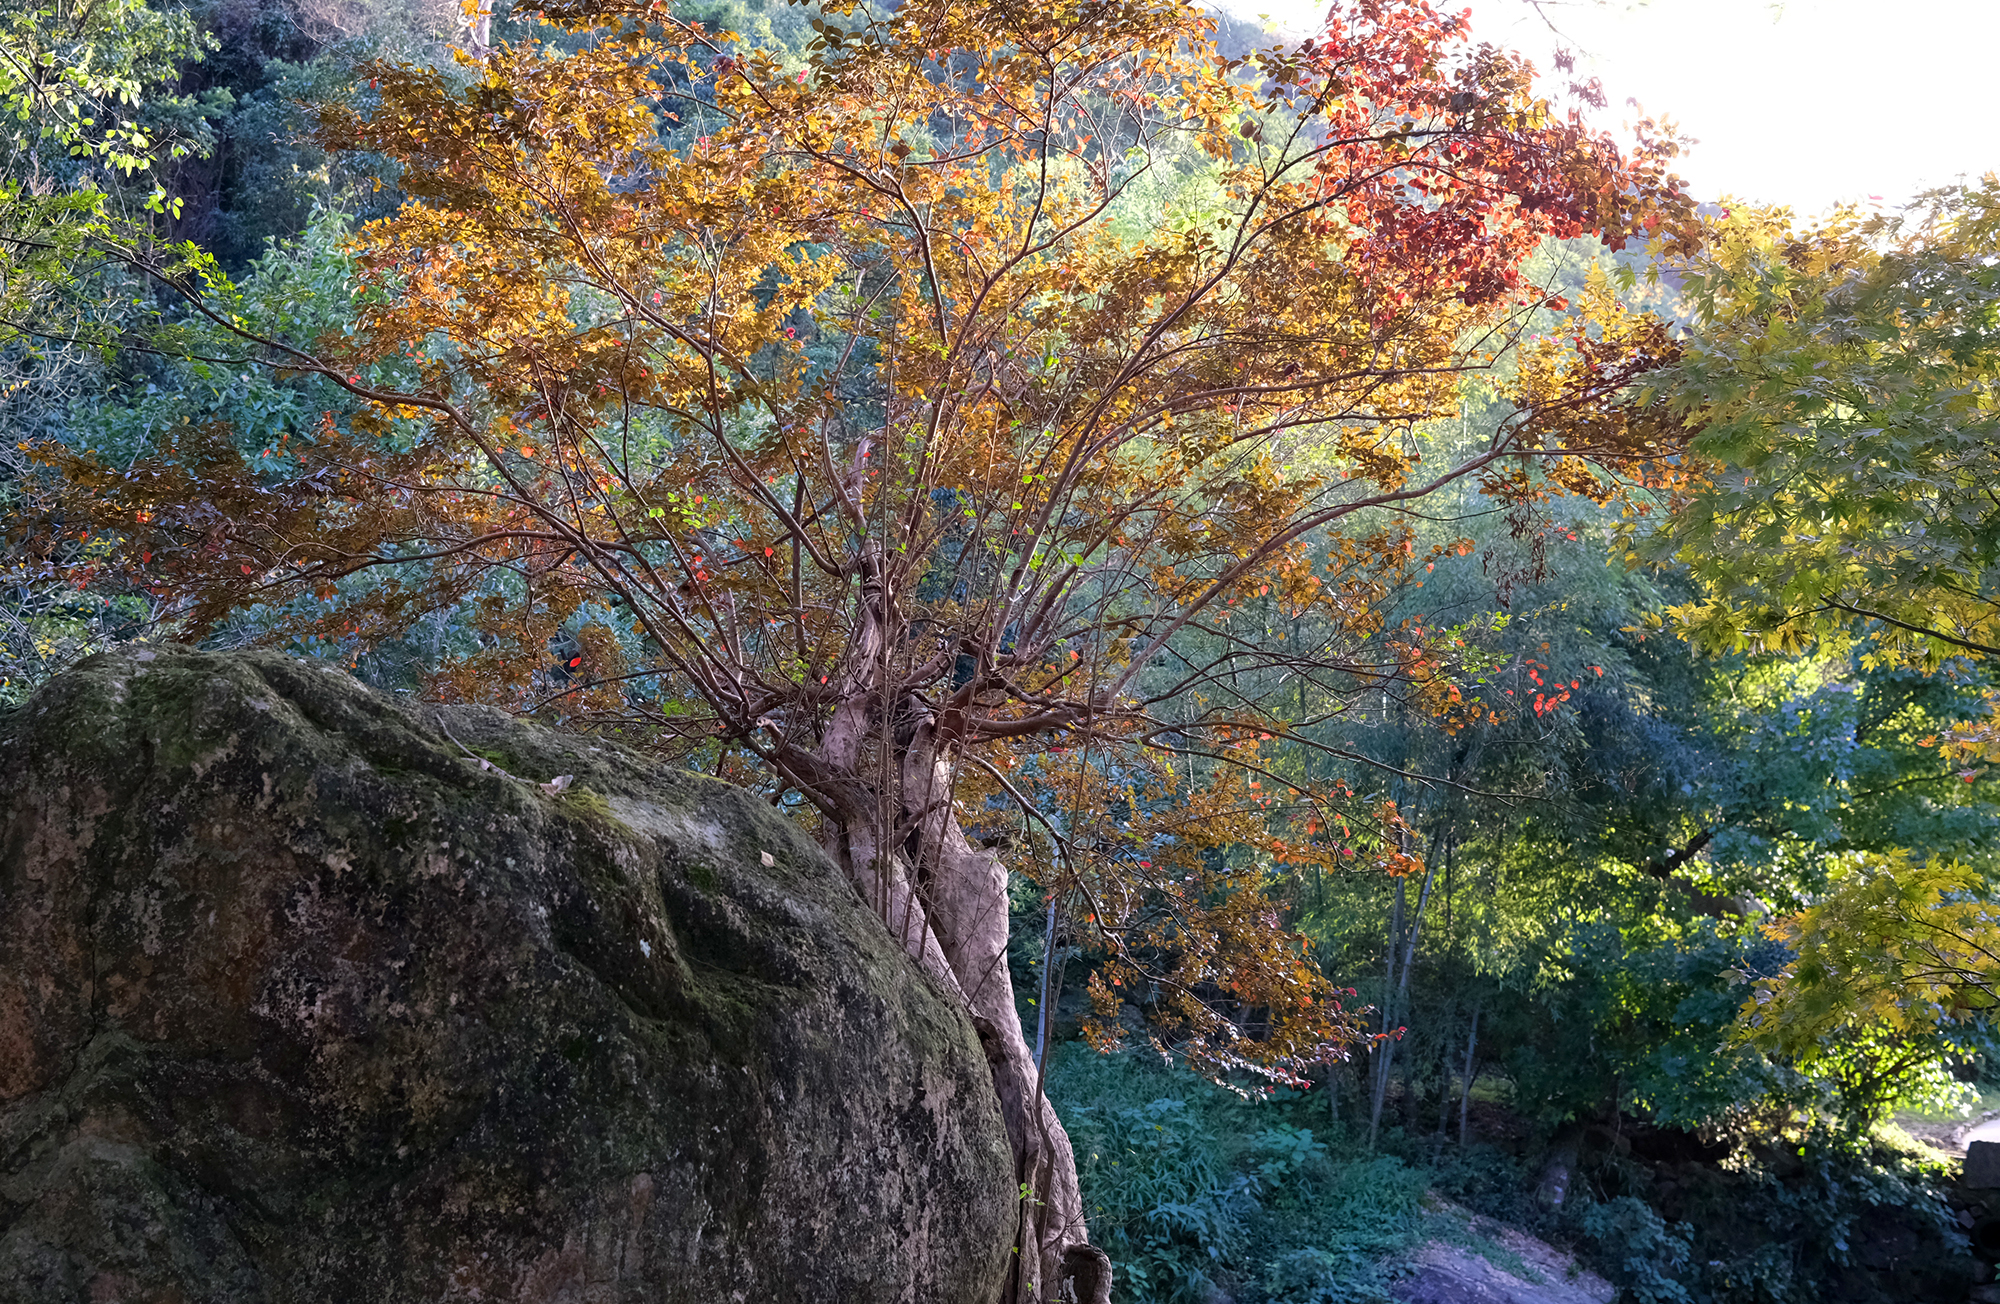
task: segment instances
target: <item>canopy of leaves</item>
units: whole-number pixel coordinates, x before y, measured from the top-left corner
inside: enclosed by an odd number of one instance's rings
[[[1845,211],[1819,227],[1797,231],[1784,213],[1740,211],[1714,222],[1699,255],[1675,267],[1694,326],[1681,361],[1657,379],[1648,401],[1666,405],[1695,432],[1694,449],[1715,466],[1711,482],[1641,546],[1647,556],[1678,558],[1700,580],[1704,596],[1675,614],[1707,646],[1795,650],[1871,621],[1883,647],[1931,665],[1958,654],[1991,655],[2000,649],[1999,502],[2000,425],[2000,184],[1989,177],[1982,185],[1937,191],[1906,213],[1867,216]]]
[[[1796,956],[1784,971],[1757,980],[1739,1021],[1739,1040],[1781,1054],[1804,1069],[1830,1075],[1852,1094],[1864,1096],[1917,1066],[1936,1061],[1952,1041],[1985,1041],[1983,1024],[2000,1001],[2000,914],[1986,897],[1986,877],[1964,864],[1935,856],[1920,862],[1900,851],[1850,859],[1834,890],[1771,930]]]
[[[1445,631],[1383,628],[1388,589],[1421,560],[1406,527],[1366,513],[1475,476],[1514,502],[1560,486],[1604,496],[1621,485],[1593,468],[1671,478],[1661,429],[1612,414],[1606,403],[1667,351],[1661,332],[1638,318],[1541,350],[1511,414],[1446,467],[1419,467],[1411,425],[1455,410],[1458,374],[1485,366],[1545,294],[1519,271],[1544,236],[1644,230],[1687,211],[1655,155],[1630,158],[1529,93],[1524,71],[1421,3],[1362,6],[1303,47],[1224,58],[1198,11],[1164,3],[826,9],[801,65],[653,5],[572,4],[453,69],[371,64],[366,102],[326,111],[324,144],[390,161],[408,202],[355,235],[352,321],[315,339],[253,307],[197,250],[123,249],[182,293],[188,316],[149,341],[229,372],[255,364],[343,389],[359,406],[254,448],[223,427],[179,430],[132,464],[49,445],[41,453],[72,491],[60,529],[119,540],[82,578],[122,577],[176,607],[191,637],[260,602],[274,637],[381,643],[442,612],[478,633],[476,647],[433,668],[425,687],[635,729],[839,823],[876,817],[900,721],[934,718],[968,809],[1068,810],[1093,843],[1057,840],[1047,873],[1188,1045],[1216,1055],[1241,1032],[1208,1011],[1218,992],[1271,1012],[1256,1053],[1286,1063],[1322,1055],[1342,1020],[1260,893],[1263,865],[1338,854],[1271,808],[1258,747],[1286,730],[1265,703],[1219,690],[1253,669],[1287,663],[1339,692],[1404,681],[1424,711],[1453,712]],[[1244,637],[1253,601],[1312,629],[1285,649]],[[1372,811],[1392,873],[1419,866],[1393,803]],[[1198,202],[1159,211],[1155,172],[1205,173]],[[1185,791],[1178,756],[1205,758],[1205,793]]]

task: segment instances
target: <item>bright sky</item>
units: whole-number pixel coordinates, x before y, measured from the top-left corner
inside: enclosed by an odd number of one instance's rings
[[[1541,10],[1568,39],[1558,39],[1526,0],[1434,0],[1440,10],[1472,9],[1474,38],[1518,49],[1548,73],[1550,51],[1559,43],[1580,51],[1578,70],[1601,78],[1610,104],[1600,119],[1611,128],[1635,116],[1626,101],[1635,97],[1651,116],[1667,115],[1700,142],[1676,167],[1700,199],[1735,198],[1792,205],[1803,215],[1842,199],[1898,204],[1919,188],[2000,169],[2000,0],[1733,0],[1607,0],[1543,0]],[[1247,16],[1267,14],[1282,31],[1303,36],[1326,10],[1325,0],[1226,0],[1225,7]]]

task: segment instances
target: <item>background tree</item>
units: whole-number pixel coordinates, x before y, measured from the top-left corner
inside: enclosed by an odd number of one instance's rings
[[[1342,9],[1312,43],[1239,62],[1214,55],[1198,12],[1156,2],[955,6],[826,9],[799,67],[652,5],[552,4],[555,45],[530,31],[448,71],[377,63],[366,104],[327,112],[325,145],[390,159],[408,203],[355,236],[353,319],[337,336],[263,320],[199,250],[132,243],[111,249],[181,292],[187,313],[148,341],[219,370],[263,363],[292,385],[335,384],[360,406],[250,449],[224,426],[182,428],[131,465],[46,447],[72,493],[62,525],[118,541],[82,578],[120,572],[175,605],[191,638],[256,602],[271,636],[378,641],[447,611],[477,638],[427,680],[431,693],[545,708],[702,761],[799,812],[927,973],[963,996],[988,1047],[1024,1184],[1022,1297],[1050,1292],[1086,1237],[1071,1152],[1022,1031],[1007,969],[1008,868],[975,838],[1008,810],[1046,835],[1036,887],[1113,958],[1096,976],[1100,1043],[1120,1035],[1126,986],[1142,992],[1155,1043],[1213,1071],[1255,1066],[1282,1076],[1341,1052],[1356,1030],[1267,895],[1274,874],[1339,856],[1329,829],[1345,787],[1298,787],[1307,809],[1274,807],[1266,749],[1297,733],[1240,681],[1279,664],[1337,694],[1397,683],[1415,709],[1451,716],[1453,640],[1435,628],[1385,629],[1384,595],[1426,557],[1396,509],[1473,477],[1512,502],[1550,491],[1616,492],[1592,467],[1670,478],[1663,432],[1607,413],[1606,403],[1668,347],[1658,329],[1619,316],[1538,352],[1509,415],[1447,466],[1419,466],[1412,426],[1456,408],[1458,375],[1485,366],[1545,296],[1519,270],[1543,236],[1646,229],[1684,214],[1658,147],[1633,162],[1529,94],[1527,72],[1417,2]],[[1346,817],[1390,874],[1423,868],[1407,823],[1390,803]],[[1246,610],[1267,602],[1314,632],[1296,646],[1255,636]]]
[[[69,404],[100,387],[106,364],[87,339],[101,322],[127,317],[144,281],[127,268],[84,279],[73,273],[90,242],[114,229],[165,219],[179,204],[162,180],[172,167],[211,150],[213,101],[179,91],[180,71],[214,48],[186,13],[128,0],[81,4],[30,0],[0,5],[0,287],[0,420],[11,436],[0,442],[0,511],[11,514],[27,464],[22,441],[59,432]],[[9,552],[0,556],[0,701],[87,648],[98,604],[79,595],[36,558]]]
[[[1865,1096],[1902,1066],[1934,1063],[1954,1039],[1977,1038],[1993,1003],[1990,954],[2000,947],[1987,904],[1992,882],[1990,808],[1950,790],[1978,785],[1995,753],[1994,697],[1976,714],[1961,699],[1986,686],[2000,639],[1995,383],[2000,341],[2000,185],[1990,175],[1979,184],[1934,191],[1900,214],[1865,216],[1850,210],[1800,230],[1785,212],[1725,212],[1691,253],[1670,263],[1691,318],[1682,356],[1633,402],[1667,409],[1684,422],[1710,472],[1658,529],[1635,540],[1635,555],[1677,560],[1699,585],[1695,599],[1670,609],[1674,624],[1707,649],[1855,656],[1861,685],[1829,685],[1862,705],[1840,749],[1786,753],[1791,781],[1828,763],[1853,779],[1852,760],[1896,736],[1909,756],[1882,764],[1861,785],[1882,794],[1919,795],[1925,814],[1870,821],[1859,810],[1822,810],[1836,836],[1806,839],[1827,860],[1777,932],[1798,952],[1796,963],[1756,984],[1741,1023],[1748,1040],[1840,1074]],[[1883,1053],[1853,1058],[1856,1031],[1885,1039]]]
[[[2000,358],[2000,274],[1991,263],[2000,235],[2000,184],[1989,177],[1982,185],[1934,192],[1907,212],[1870,216],[1844,210],[1822,226],[1796,230],[1786,214],[1743,211],[1716,220],[1698,255],[1672,263],[1693,328],[1684,355],[1646,400],[1668,405],[1694,430],[1694,450],[1716,464],[1716,474],[1643,547],[1647,556],[1676,556],[1703,585],[1703,599],[1678,613],[1687,630],[1710,646],[1762,646],[1791,652],[1869,621],[1882,647],[1934,665],[1954,655],[2000,655],[2000,597],[1992,571],[1996,546],[1994,381]]]
[[[1904,853],[1987,862],[1997,811],[1980,776],[1943,760],[1936,745],[1979,716],[1981,678],[1961,664],[1956,679],[1881,661],[1868,644],[1801,657],[1733,650],[1707,661],[1674,636],[1670,614],[1698,592],[1678,566],[1605,567],[1633,525],[1584,500],[1543,499],[1522,511],[1461,487],[1427,500],[1419,545],[1462,539],[1467,556],[1455,546],[1394,598],[1389,623],[1450,629],[1469,645],[1453,675],[1466,700],[1501,705],[1501,713],[1440,723],[1389,694],[1323,698],[1310,734],[1347,783],[1394,800],[1426,849],[1426,874],[1406,881],[1331,875],[1293,897],[1324,965],[1376,1007],[1378,1032],[1360,1120],[1439,1135],[1464,1108],[1482,1062],[1504,1081],[1520,1113],[1553,1129],[1581,1118],[1616,1129],[1625,1112],[1673,1126],[1734,1127],[1750,1116],[1816,1118],[1856,1128],[1940,1087],[1943,1062],[1962,1063],[1971,1046],[1846,1027],[1843,1044],[1870,1048],[1850,1064],[1770,1044],[1771,1055],[1718,1045],[1749,975],[1776,973],[1787,953],[1759,927],[1769,911],[1789,914],[1821,897],[1848,864]],[[1549,252],[1540,278],[1582,302],[1611,289],[1617,260],[1581,241]],[[1502,395],[1467,384],[1460,415],[1423,431],[1425,457],[1441,457],[1508,408]],[[1286,775],[1305,764],[1293,753],[1274,763]],[[1535,329],[1563,329],[1552,312]],[[1953,1036],[1979,1035],[1966,1018]]]

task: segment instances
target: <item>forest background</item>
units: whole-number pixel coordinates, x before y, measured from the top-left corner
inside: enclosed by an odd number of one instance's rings
[[[1939,1161],[1890,1122],[1981,1109],[1993,1067],[1988,900],[1994,866],[1990,436],[1995,195],[1991,184],[1932,196],[1896,218],[1843,213],[1804,229],[1781,213],[1704,209],[1650,249],[1548,234],[1521,266],[1533,294],[1480,367],[1453,372],[1449,406],[1397,424],[1392,444],[1408,464],[1459,465],[1600,343],[1630,350],[1641,314],[1658,314],[1679,346],[1644,375],[1593,392],[1625,422],[1697,430],[1674,475],[1630,465],[1607,481],[1524,472],[1532,492],[1470,475],[1307,536],[1309,559],[1360,597],[1368,618],[1344,622],[1268,586],[1229,597],[1230,625],[1180,626],[1128,687],[1173,734],[1167,788],[1092,760],[1083,718],[982,791],[966,833],[1010,858],[1008,948],[1023,1035],[1072,1138],[1085,1211],[1130,1300],[1376,1299],[1423,1237],[1478,1237],[1438,1210],[1437,1195],[1565,1242],[1637,1299],[1820,1299],[1882,1221],[1960,1252]],[[758,784],[744,746],[673,711],[635,715],[615,688],[644,638],[618,604],[577,597],[504,631],[446,603],[387,605],[373,573],[310,575],[311,618],[246,563],[146,572],[173,541],[133,506],[130,469],[180,466],[188,505],[227,515],[261,484],[312,479],[302,446],[334,425],[366,432],[367,386],[396,390],[395,373],[333,377],[232,365],[173,278],[289,340],[380,329],[357,290],[358,230],[401,211],[412,161],[325,128],[368,92],[366,60],[436,70],[530,22],[439,7],[234,1],[176,7],[121,1],[7,8],[0,85],[11,109],[0,493],[8,522],[0,694],[13,703],[67,663],[117,641],[197,635],[212,646],[267,644],[338,661],[387,691],[464,694],[468,674],[505,684],[515,706],[673,751],[707,771]],[[1246,933],[1288,937],[1340,1015],[1322,1026],[1253,988],[1274,961],[1192,976],[1175,945],[1099,929],[1090,857],[1188,858],[1221,956]],[[827,13],[779,6],[675,10],[799,67],[828,49]],[[1162,210],[1201,213],[1227,188],[1219,164],[1192,151],[1169,168]],[[1284,475],[1336,475],[1352,447],[1299,444]],[[1248,23],[1213,19],[1218,50],[1237,61],[1274,42]],[[1170,834],[1136,816],[1193,800],[1211,824]],[[1092,829],[1107,809],[1146,829],[1118,850]],[[92,247],[198,252],[191,262],[91,256]],[[711,148],[692,125],[667,142],[684,155]],[[83,71],[51,82],[32,60]]]

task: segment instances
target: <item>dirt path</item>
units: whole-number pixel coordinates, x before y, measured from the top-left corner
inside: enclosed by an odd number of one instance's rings
[[[1618,1292],[1608,1281],[1578,1266],[1572,1257],[1536,1238],[1447,1204],[1442,1211],[1460,1215],[1465,1219],[1465,1237],[1426,1241],[1414,1258],[1415,1273],[1391,1288],[1400,1304],[1610,1304]]]

